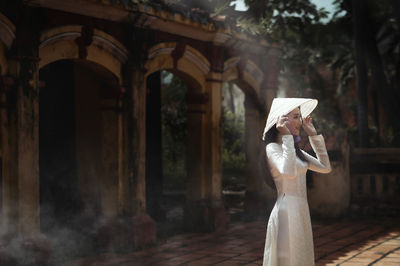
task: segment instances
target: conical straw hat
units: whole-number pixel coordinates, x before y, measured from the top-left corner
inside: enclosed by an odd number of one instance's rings
[[[286,115],[295,109],[295,108],[300,107],[300,111],[303,118],[307,117],[315,108],[319,102],[315,99],[303,98],[274,98],[271,107],[266,123],[265,129],[264,130],[262,139],[265,140],[266,132],[274,126],[277,121],[278,116],[282,115]]]

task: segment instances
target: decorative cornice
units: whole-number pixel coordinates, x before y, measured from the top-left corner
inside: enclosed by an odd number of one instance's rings
[[[73,41],[77,38],[81,36],[81,32],[65,32],[63,33],[57,34],[47,39],[46,39],[40,43],[39,48],[41,48],[54,43],[61,41]]]
[[[111,21],[132,23],[136,26],[170,33],[176,35],[217,44],[240,50],[248,50],[250,45],[252,53],[260,53],[264,51],[266,47],[279,47],[276,44],[270,43],[266,40],[245,32],[233,23],[227,23],[226,18],[222,19],[218,17],[213,18],[208,14],[189,9],[181,8],[169,8],[153,3],[147,4],[135,4],[129,1],[124,5],[118,1],[104,0],[27,0],[26,4],[40,6],[46,8],[58,10]]]
[[[57,28],[54,28],[42,33],[41,42],[38,48],[43,48],[43,47],[62,41],[74,41],[79,40],[82,36],[82,26],[78,25],[68,25]],[[128,52],[126,48],[112,36],[106,33],[96,29],[94,29],[92,39],[90,44],[96,46],[105,50],[117,58],[120,62],[125,63],[128,59]]]
[[[151,60],[158,56],[163,55],[170,55],[174,58],[174,62],[175,68],[180,58],[184,58],[188,60],[198,67],[204,74],[208,73],[210,70],[210,64],[208,60],[198,51],[192,47],[186,44],[180,43],[161,43],[150,49],[148,59]]]
[[[192,62],[205,74],[209,72],[210,68],[209,64],[207,64],[200,58],[195,54],[189,50],[186,50],[183,56]]]
[[[126,48],[123,45],[110,35],[104,32],[94,29],[93,44],[99,47],[101,47],[110,53],[117,58],[120,62],[125,63],[128,59],[128,52]]]
[[[157,56],[162,55],[171,54],[174,49],[175,48],[169,47],[163,47],[165,48],[161,48],[153,51],[149,54],[148,59],[152,59],[156,57]]]
[[[225,72],[227,70],[236,66],[240,60],[240,57],[233,57],[235,58],[231,58],[224,63],[224,67],[223,71]]]

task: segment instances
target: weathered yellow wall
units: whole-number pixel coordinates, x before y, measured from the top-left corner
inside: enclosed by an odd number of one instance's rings
[[[308,190],[308,194],[310,209],[311,213],[322,217],[331,218],[339,217],[345,214],[348,210],[350,203],[351,190],[350,189],[350,176],[348,160],[349,150],[346,143],[342,149],[343,157],[343,161],[331,161],[332,171],[328,174],[312,173],[313,177],[313,187]]]
[[[222,83],[222,75],[219,73],[210,73],[207,77],[209,81],[208,81],[206,85],[207,91],[209,95],[209,102],[208,107],[209,107],[207,120],[209,124],[209,129],[207,130],[210,135],[209,143],[210,149],[209,153],[210,167],[208,191],[207,192],[209,198],[219,201],[222,200],[222,161],[221,156],[222,150],[221,127]]]

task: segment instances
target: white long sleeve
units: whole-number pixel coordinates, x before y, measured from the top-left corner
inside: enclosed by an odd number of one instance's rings
[[[296,154],[294,146],[294,140],[292,135],[282,135],[282,145],[276,143],[272,143],[268,144],[266,148],[267,156],[271,171],[272,176],[276,177],[278,176],[291,178],[295,178],[297,174],[296,165]]]
[[[309,136],[309,140],[311,145],[313,149],[316,154],[317,158],[314,157],[303,151],[302,151],[308,162],[308,169],[312,170],[313,171],[323,173],[327,173],[331,172],[331,167],[329,158],[323,136],[321,135],[316,135],[314,136]]]

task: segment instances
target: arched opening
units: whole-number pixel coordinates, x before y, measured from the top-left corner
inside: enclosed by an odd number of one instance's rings
[[[42,233],[46,234],[53,243],[54,251],[52,255],[55,260],[68,256],[80,255],[92,252],[95,247],[96,228],[100,215],[116,215],[117,209],[117,191],[118,187],[117,168],[117,110],[116,105],[119,98],[119,86],[117,77],[100,65],[82,60],[60,60],[47,65],[40,69],[39,77],[43,85],[40,90],[39,101],[39,157],[40,179],[40,228]]]
[[[54,225],[66,220],[66,218],[77,215],[79,202],[76,194],[78,190],[76,162],[75,105],[74,95],[73,72],[73,61],[60,61],[49,65],[40,70],[40,77],[47,85],[40,90],[40,109],[39,142],[40,192],[41,214],[41,231],[45,232],[54,228]]]
[[[48,29],[41,33],[39,49],[39,55],[40,59],[39,64],[40,68],[56,61],[81,58],[79,54],[79,47],[75,44],[75,39],[82,37],[82,33],[85,31],[85,26],[79,25],[65,25]],[[119,78],[121,81],[121,66],[128,60],[128,53],[126,48],[116,39],[113,36],[95,28],[93,31],[92,42],[86,49],[86,55],[85,59],[102,66]]]
[[[221,124],[222,152],[222,192],[225,204],[229,207],[230,216],[232,220],[239,219],[244,209],[244,199],[246,188],[246,161],[245,138],[245,108],[244,103],[245,99],[245,95],[241,88],[233,81],[229,81],[224,83],[222,87]]]
[[[240,154],[243,162],[243,151],[245,159],[244,169],[236,170],[237,173],[245,173],[245,187],[243,184],[234,186],[231,190],[227,189],[226,183],[223,192],[224,198],[226,202],[230,207],[232,219],[239,217],[243,214],[247,217],[261,218],[265,218],[265,211],[269,206],[271,200],[274,196],[273,191],[265,181],[265,168],[261,165],[262,153],[265,152],[261,140],[261,134],[264,122],[262,113],[259,111],[263,109],[260,102],[259,94],[261,83],[263,80],[263,74],[259,68],[251,61],[242,62],[240,58],[232,58],[224,63],[225,69],[223,75],[223,80],[229,84],[235,84],[242,92],[244,113],[243,111],[244,121],[238,128],[243,128],[243,134],[244,144],[236,154]],[[230,99],[229,95],[223,98]],[[236,167],[241,164],[237,163]]]
[[[146,135],[147,139],[146,148],[146,177],[147,209],[149,214],[157,221],[159,238],[174,232],[180,231],[184,226],[184,210],[187,199],[188,187],[191,177],[189,171],[194,166],[188,165],[188,158],[193,158],[192,154],[198,152],[195,147],[189,147],[189,137],[193,135],[196,128],[201,126],[200,120],[196,120],[190,112],[190,95],[199,90],[199,84],[182,72],[162,70],[150,74],[147,78],[147,92]]]

